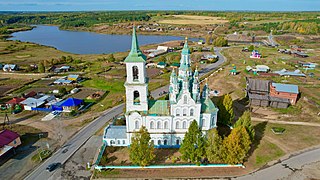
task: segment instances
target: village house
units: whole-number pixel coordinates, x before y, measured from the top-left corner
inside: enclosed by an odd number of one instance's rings
[[[11,150],[16,148],[20,145],[21,145],[20,135],[18,133],[11,131],[7,129],[0,131],[0,157],[4,156],[7,153]]]
[[[21,105],[21,102],[25,100],[25,98],[13,97],[15,98],[13,98],[10,100],[6,102],[6,105],[9,109],[14,107],[16,105]]]
[[[251,105],[260,106],[266,107],[269,106],[276,108],[286,108],[290,105],[295,105],[298,98],[299,93],[297,85],[275,83],[271,82],[273,81],[256,79],[246,78],[247,84],[246,88],[247,96],[249,97],[250,103]]]
[[[84,103],[85,102],[81,99],[71,98],[69,98],[65,100],[60,102],[56,103],[54,106],[62,108],[62,111],[65,112],[71,112],[72,110],[76,110],[80,108]]]
[[[304,77],[306,77],[306,75],[302,73],[301,72],[301,71],[297,69],[298,70],[293,71],[289,71],[285,69],[283,69],[279,71],[274,71],[274,73],[279,74],[281,76],[289,76],[287,77],[291,76]]]

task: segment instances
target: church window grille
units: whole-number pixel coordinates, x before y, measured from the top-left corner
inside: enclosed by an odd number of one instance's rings
[[[166,120],[164,123],[164,129],[168,129],[168,122]]]
[[[182,126],[184,126],[181,128],[186,129],[187,127],[186,128],[187,124],[187,123],[188,122],[184,121]]]
[[[184,99],[184,104],[188,104],[187,96],[185,94]]]
[[[159,120],[157,123],[157,129],[161,129],[161,122]]]
[[[183,109],[183,116],[187,116],[187,109]]]
[[[134,91],[134,105],[140,105],[140,96],[139,91]]]
[[[135,129],[139,129],[140,128],[139,125],[139,121],[135,121]]]
[[[154,122],[152,120],[150,123],[150,129],[154,129]]]
[[[138,71],[138,67],[137,66],[133,66],[132,68],[133,76],[133,81],[137,81],[138,80],[138,76],[139,72]]]
[[[179,121],[177,121],[176,124],[176,129],[179,129],[180,127]]]
[[[190,109],[190,116],[194,116],[194,109]]]
[[[180,116],[180,109],[176,109],[176,116]]]

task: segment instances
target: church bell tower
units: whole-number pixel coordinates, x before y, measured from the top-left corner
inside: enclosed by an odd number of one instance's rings
[[[145,69],[146,62],[146,57],[139,48],[135,27],[133,27],[132,39],[132,43],[131,50],[129,54],[124,61],[126,65],[126,72],[127,76],[125,84],[126,94],[126,112],[135,111],[147,111],[148,109],[148,84],[146,75],[146,67]]]

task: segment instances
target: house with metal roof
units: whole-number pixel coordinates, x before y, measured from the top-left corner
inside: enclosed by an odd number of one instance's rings
[[[15,148],[20,145],[21,145],[20,135],[17,133],[13,131],[7,129],[0,131],[0,157],[4,155],[10,151],[10,150]]]
[[[279,71],[274,71],[274,73],[279,74],[281,76],[293,76],[306,77],[306,75],[302,73],[301,72],[301,71],[297,69],[298,70],[293,71],[289,71],[285,69],[283,69]]]
[[[6,64],[2,67],[3,71],[11,72],[19,70],[19,69],[18,65],[14,64]]]
[[[55,104],[54,106],[59,107],[61,107],[63,110],[63,112],[72,112],[70,111],[78,109],[82,104],[83,106],[84,101],[81,99],[71,98],[69,98],[63,101],[61,101]]]
[[[126,110],[125,114],[126,120],[126,126],[114,127],[116,126],[110,126],[105,129],[104,138],[105,143],[110,146],[129,146],[133,135],[144,125],[150,134],[151,140],[156,148],[165,148],[180,147],[185,135],[191,123],[195,120],[205,135],[209,129],[216,128],[217,122],[217,117],[218,109],[209,97],[210,91],[208,84],[204,85],[202,92],[200,90],[200,79],[198,70],[192,71],[191,66],[190,51],[187,38],[186,39],[181,54],[180,64],[177,73],[174,69],[170,75],[169,96],[169,100],[156,100],[148,99],[148,80],[146,72],[146,58],[139,48],[135,30],[133,28],[132,47],[130,52],[125,60],[127,77],[125,82],[126,96]],[[124,131],[126,136],[126,141],[124,141]]]
[[[270,106],[276,108],[286,108],[290,105],[295,105],[298,98],[299,92],[298,87],[297,85],[285,84],[275,83],[271,81],[267,80],[254,79],[250,78],[246,78],[247,84],[246,88],[247,96],[248,97],[250,101],[250,105],[268,107],[266,106]]]

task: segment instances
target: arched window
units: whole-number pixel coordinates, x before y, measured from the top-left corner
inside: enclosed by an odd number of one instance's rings
[[[183,126],[182,124],[183,127],[181,128],[186,129],[187,128],[186,125],[187,127],[186,123],[187,125],[186,121],[183,121]]]
[[[152,120],[150,123],[150,129],[154,129],[154,122]]]
[[[164,145],[167,145],[167,140],[165,139],[164,141]]]
[[[133,100],[134,104],[135,105],[140,105],[140,98],[139,91],[134,91],[134,102]]]
[[[161,122],[159,120],[157,123],[157,129],[161,129]]]
[[[190,116],[194,116],[194,109],[190,109]]]
[[[176,141],[176,145],[180,145],[180,140],[178,138]]]
[[[155,145],[154,144],[154,140],[151,140],[151,144]]]
[[[184,104],[188,104],[187,97],[187,95],[185,95],[184,98]]]
[[[110,142],[111,145],[115,144],[115,142],[116,141],[112,140]]]
[[[164,129],[168,129],[168,121],[165,121],[164,124]]]
[[[137,119],[135,122],[135,129],[139,129],[140,128],[139,125],[139,121]]]
[[[123,144],[126,144],[126,142],[127,141],[123,140]]]
[[[176,116],[180,116],[180,109],[177,108],[176,111]]]
[[[176,129],[179,129],[180,127],[179,121],[177,121],[176,124]]]
[[[158,140],[158,145],[161,145],[161,140]]]
[[[187,116],[187,109],[183,109],[183,116]]]
[[[119,144],[120,146],[121,142],[120,139],[119,141],[118,139],[117,144]]]
[[[133,81],[134,81],[138,80],[138,76],[139,72],[138,71],[138,67],[137,66],[133,66],[132,69],[133,77]]]

